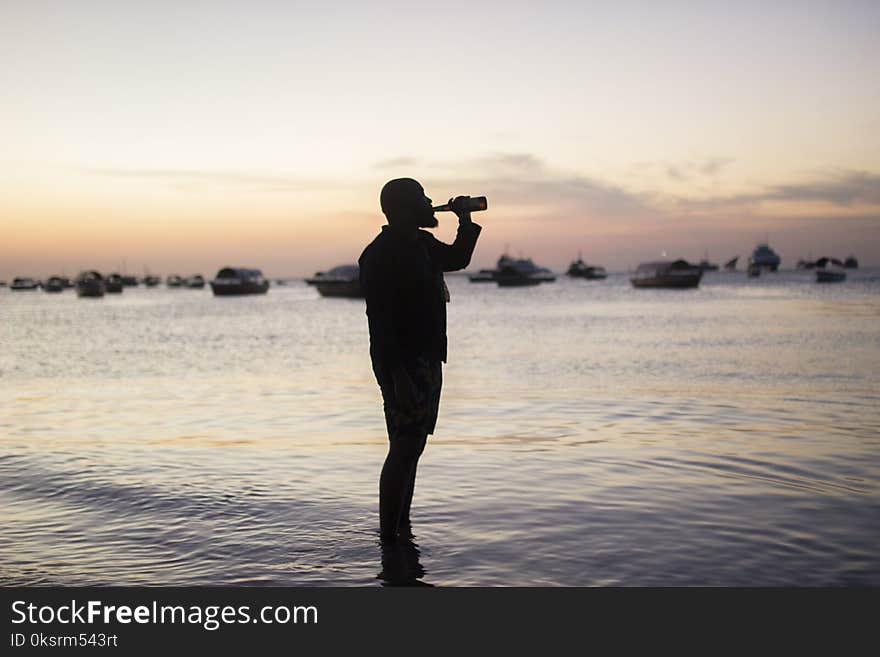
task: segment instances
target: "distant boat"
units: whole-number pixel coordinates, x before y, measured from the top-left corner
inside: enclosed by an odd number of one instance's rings
[[[816,262],[811,260],[798,259],[796,266],[796,269],[803,270],[810,270],[816,268]]]
[[[210,283],[214,295],[221,296],[265,294],[269,287],[269,281],[265,279],[259,269],[235,267],[225,267],[219,270],[215,278]]]
[[[631,280],[633,286],[639,288],[693,288],[698,287],[703,273],[699,266],[690,264],[686,260],[680,259],[673,261],[663,261],[649,262],[640,264]]]
[[[513,268],[504,268],[496,274],[495,281],[499,287],[518,287],[535,286],[540,285],[542,281],[527,274],[522,273]]]
[[[46,292],[54,293],[61,292],[66,288],[65,279],[59,276],[50,276],[44,284],[43,287]]]
[[[40,288],[40,282],[28,277],[16,277],[10,286],[10,290],[17,291],[34,290]]]
[[[185,278],[184,283],[185,287],[193,289],[199,289],[204,288],[205,284],[205,280],[203,276],[198,274]]]
[[[98,271],[88,270],[80,273],[75,282],[76,291],[78,297],[103,297],[105,293],[105,283],[102,275]]]
[[[589,265],[585,263],[579,253],[578,259],[572,262],[567,270],[566,274],[571,277],[588,279],[592,280],[597,279],[603,279],[607,278],[607,273],[604,267]]]
[[[719,264],[711,263],[708,258],[708,251],[702,261],[697,265],[703,272],[710,271],[719,271]]]
[[[500,287],[515,287],[530,286],[553,282],[556,280],[556,275],[547,268],[538,266],[529,258],[513,259],[506,255],[499,258],[499,266],[495,280]]]
[[[105,289],[106,293],[114,293],[112,294],[122,293],[124,286],[122,276],[117,273],[112,273],[104,279]]]
[[[736,269],[739,256],[735,256],[726,263],[725,262],[724,269],[727,271],[735,271]]]
[[[150,275],[145,275],[142,280],[143,284],[147,287],[156,287],[162,281],[158,276]]]
[[[539,267],[529,258],[520,258],[502,266],[495,276],[495,282],[501,287],[521,287],[546,283],[553,283],[556,279],[556,274],[545,267]]]
[[[180,276],[175,274],[167,277],[166,280],[166,285],[169,287],[182,287],[184,282],[183,278]]]
[[[515,259],[505,253],[498,259],[496,269],[482,269],[476,274],[472,274],[467,277],[471,283],[482,283],[495,282],[504,287],[535,285],[546,282],[552,282],[556,281],[556,275],[549,269],[536,266],[532,260],[527,258]]]
[[[500,256],[494,269],[481,269],[477,274],[473,274],[468,276],[470,282],[475,283],[495,282],[501,269],[508,265],[513,265],[514,259],[505,253]]]
[[[762,269],[776,272],[781,262],[781,258],[769,245],[764,243],[757,246],[753,252],[750,261]]]
[[[330,297],[363,298],[363,294],[360,285],[358,264],[337,266],[325,272],[318,272],[312,277],[306,279],[306,283],[315,287],[321,296]]]
[[[495,269],[480,269],[477,274],[472,274],[468,276],[469,281],[473,283],[481,283],[494,282],[498,271]]]
[[[843,262],[835,258],[823,257],[816,261],[816,278],[817,282],[822,283],[841,282],[846,280],[847,275]]]
[[[858,261],[853,255],[849,255],[844,262],[844,267],[850,269],[858,269],[859,265]]]
[[[139,283],[136,276],[132,275],[123,274],[121,277],[122,283],[125,287],[137,287]]]

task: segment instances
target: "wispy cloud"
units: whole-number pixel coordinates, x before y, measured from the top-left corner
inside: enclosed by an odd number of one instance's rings
[[[471,193],[487,194],[491,199],[503,200],[506,206],[560,216],[619,215],[625,214],[636,215],[649,211],[648,197],[628,191],[620,186],[576,173],[551,168],[539,157],[533,153],[519,152],[515,153],[497,153],[462,161],[445,163],[437,168],[442,174],[431,181],[433,186],[452,188],[466,186]]]
[[[698,178],[715,177],[722,173],[723,170],[729,166],[735,161],[733,158],[721,157],[712,157],[693,161],[666,163],[661,164],[665,169],[666,176],[673,181],[680,182]]]
[[[705,160],[702,164],[697,166],[697,170],[702,174],[708,176],[713,176],[718,174],[725,168],[732,164],[735,160],[733,158],[718,157]]]
[[[694,179],[693,196],[672,196],[658,188],[653,191],[636,191],[610,181],[550,167],[534,153],[518,152],[493,154],[468,160],[438,164],[433,167],[440,175],[425,183],[432,188],[440,187],[455,192],[486,194],[496,209],[503,204],[505,217],[510,221],[539,219],[579,230],[584,225],[621,234],[649,233],[676,234],[686,231],[772,223],[783,215],[785,225],[803,218],[805,224],[820,216],[827,222],[839,217],[859,215],[862,220],[880,220],[880,212],[875,211],[880,202],[880,175],[864,171],[834,171],[811,178],[755,187],[753,191],[733,195],[697,196],[704,187],[699,181],[718,174],[734,161],[729,158],[710,158],[689,164],[686,173],[668,165],[684,182],[689,176]],[[786,203],[786,212],[780,215],[779,203]]]
[[[787,202],[805,204],[803,215],[810,213],[808,205],[819,203],[838,207],[851,213],[864,207],[869,215],[880,202],[880,174],[864,171],[834,171],[812,179],[759,186],[756,190],[738,194],[699,197],[666,195],[660,192],[636,192],[609,181],[551,167],[536,154],[527,152],[495,153],[458,161],[425,161],[408,155],[376,163],[373,168],[410,167],[432,172],[431,179],[422,181],[434,194],[438,188],[456,192],[485,194],[502,202],[510,209],[532,210],[559,217],[681,217],[695,213],[760,213],[762,203]],[[184,190],[234,190],[255,193],[303,193],[352,187],[351,179],[345,175],[324,178],[236,171],[189,170],[168,168],[134,169],[84,168],[87,174],[163,185]],[[720,156],[685,165],[667,164],[667,176],[681,183],[692,176],[713,176],[734,161]]]
[[[770,199],[803,201],[810,200],[826,201],[838,205],[849,206],[859,203],[880,204],[880,175],[871,174],[859,171],[850,171],[840,173],[827,180],[803,184],[795,184],[779,185],[771,188],[768,195]]]
[[[162,184],[179,189],[208,188],[234,188],[245,191],[264,192],[298,192],[329,188],[339,186],[326,180],[316,179],[308,179],[303,177],[256,173],[225,171],[209,171],[170,169],[123,169],[89,168],[84,172],[92,175]]]
[[[538,173],[547,170],[543,160],[530,153],[494,153],[490,155],[476,159],[472,164],[497,173],[506,172]]]
[[[408,156],[401,156],[376,162],[372,167],[381,170],[408,167],[414,167],[418,165],[419,161],[417,158]]]
[[[880,205],[880,175],[862,171],[843,171],[830,174],[824,179],[815,178],[811,181],[780,184],[765,186],[756,192],[699,199],[677,198],[678,205],[685,209],[694,209],[709,210],[753,206],[772,201],[801,202],[822,202],[842,207],[850,207],[858,205]]]
[[[683,181],[686,177],[680,170],[678,167],[669,165],[666,172],[669,178],[676,181]]]

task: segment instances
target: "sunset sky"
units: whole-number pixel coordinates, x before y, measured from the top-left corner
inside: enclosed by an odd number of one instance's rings
[[[415,176],[438,203],[456,194],[488,195],[490,210],[479,217],[485,228],[472,267],[491,266],[505,247],[560,270],[581,250],[586,260],[622,271],[665,253],[690,259],[743,257],[767,237],[789,268],[799,257],[855,254],[864,265],[880,264],[880,1],[790,2],[524,2],[186,1],[155,2],[4,0],[0,3],[0,278],[73,274],[83,267],[144,272],[212,275],[225,264],[259,267],[270,276],[302,275],[354,260],[384,221],[378,206],[379,188],[390,177]],[[451,239],[454,218],[442,215],[437,237]]]

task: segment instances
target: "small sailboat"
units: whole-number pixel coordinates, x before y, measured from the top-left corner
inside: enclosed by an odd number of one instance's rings
[[[719,269],[718,264],[710,262],[708,256],[708,251],[706,251],[704,257],[697,266],[704,272],[709,271],[718,271]]]

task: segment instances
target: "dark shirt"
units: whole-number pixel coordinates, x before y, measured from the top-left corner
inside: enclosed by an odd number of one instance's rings
[[[459,270],[468,266],[481,229],[479,225],[469,222],[460,225],[455,241],[450,245],[440,241],[427,231],[406,232],[389,225],[383,226],[382,232],[365,248],[359,260],[361,288],[365,296],[370,338],[370,352],[373,362],[392,370],[419,357],[445,362],[447,357],[445,290],[442,272]]]

